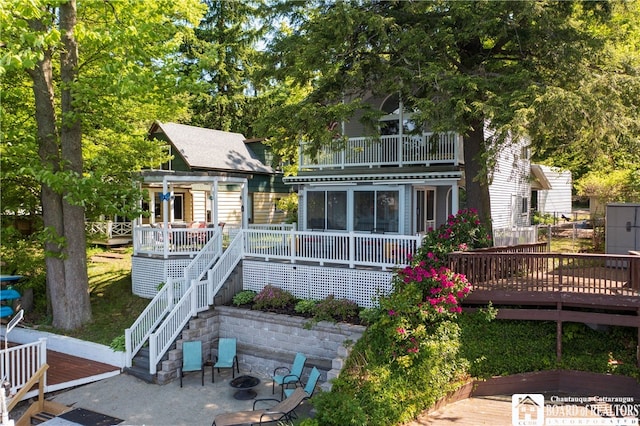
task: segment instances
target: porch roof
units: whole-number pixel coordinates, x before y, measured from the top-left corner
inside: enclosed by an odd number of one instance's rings
[[[337,174],[336,170],[318,171],[311,173],[302,173],[297,176],[290,176],[282,178],[286,184],[325,183],[329,184],[334,182],[355,183],[366,182],[371,183],[382,182],[390,184],[397,183],[427,183],[434,184],[439,182],[448,184],[452,181],[456,181],[462,179],[463,175],[462,171],[458,169],[446,168],[437,169],[431,166],[427,172],[424,168],[405,168],[400,170],[396,169],[387,168],[374,172],[369,168],[357,170],[351,169],[346,173]]]

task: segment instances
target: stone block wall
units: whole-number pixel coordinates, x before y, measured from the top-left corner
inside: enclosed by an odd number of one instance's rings
[[[176,349],[169,352],[169,360],[162,363],[163,369],[158,374],[158,383],[165,383],[177,377],[176,370],[181,359],[181,346],[183,340],[203,340],[203,355],[205,360],[212,359],[217,353],[217,342],[219,337],[235,337],[237,341],[237,351],[241,375],[251,373],[263,378],[271,377],[275,368],[281,366],[290,367],[297,352],[307,355],[307,360],[303,374],[303,383],[312,367],[316,366],[321,372],[320,384],[324,390],[330,389],[330,379],[337,377],[352,345],[361,337],[366,327],[342,323],[318,322],[309,327],[309,320],[304,318],[249,310],[226,306],[216,306],[215,308],[202,313],[190,321],[188,329],[183,332],[182,339],[177,342]]]

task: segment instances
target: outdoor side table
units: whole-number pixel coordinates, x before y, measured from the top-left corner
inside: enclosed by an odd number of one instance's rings
[[[234,394],[234,398],[240,400],[247,400],[255,398],[257,396],[257,392],[252,389],[260,383],[260,379],[256,377],[247,375],[242,375],[230,381],[230,386],[239,390]]]

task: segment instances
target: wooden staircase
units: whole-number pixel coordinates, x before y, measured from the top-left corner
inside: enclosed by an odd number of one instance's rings
[[[10,401],[7,407],[9,413],[26,393],[33,388],[37,384],[39,389],[38,400],[32,404],[15,424],[17,426],[27,426],[40,424],[65,412],[71,410],[71,407],[55,402],[45,400],[44,395],[44,382],[42,379],[46,371],[49,367],[48,364],[44,364],[39,369],[29,380],[13,397]]]
[[[26,426],[37,425],[56,417],[63,413],[71,410],[73,408],[62,404],[51,401],[43,400],[38,400],[32,404],[22,416],[15,424],[15,426]]]

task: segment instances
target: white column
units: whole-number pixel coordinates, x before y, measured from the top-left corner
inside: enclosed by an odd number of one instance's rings
[[[451,187],[451,206],[452,210],[451,214],[455,215],[456,214],[457,214],[460,209],[459,204],[459,189],[458,182],[454,182]]]

